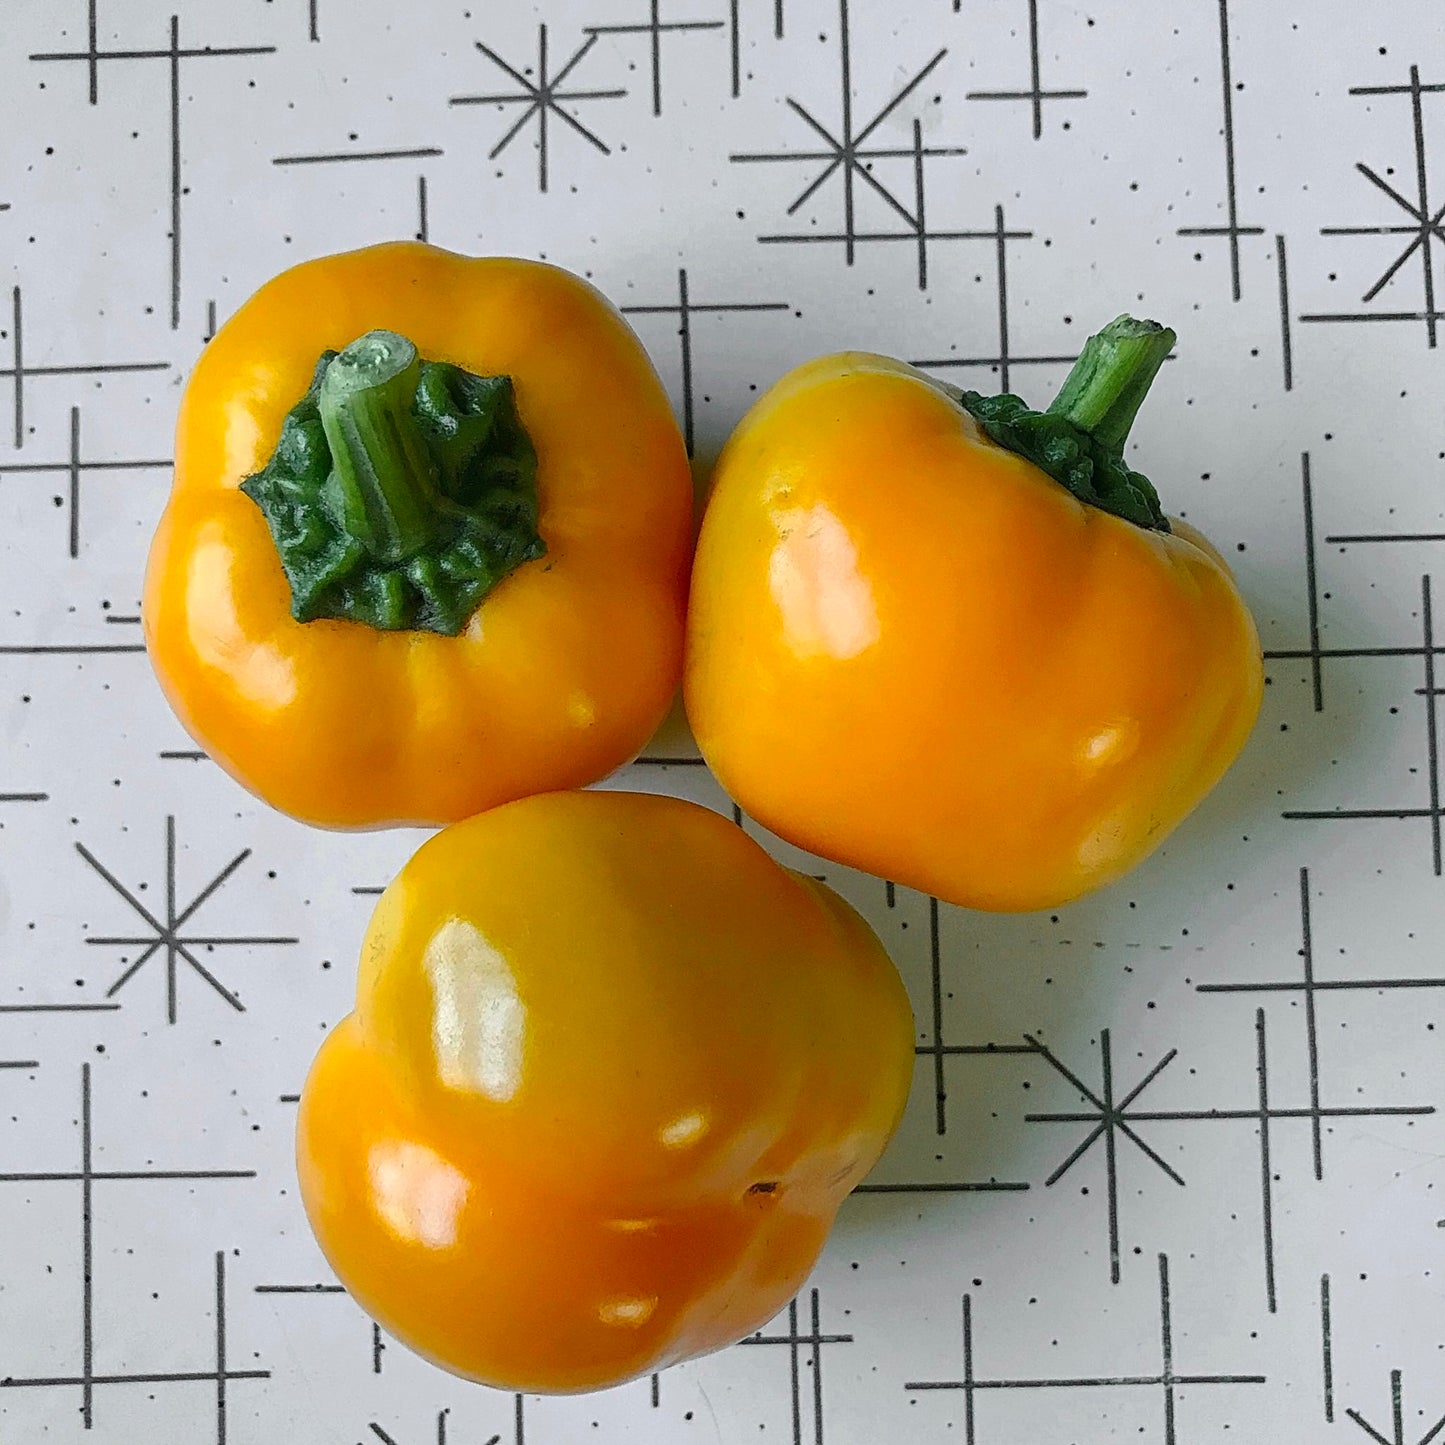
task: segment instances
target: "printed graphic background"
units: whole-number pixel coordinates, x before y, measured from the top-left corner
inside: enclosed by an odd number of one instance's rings
[[[1439,17],[1428,3],[1067,0],[289,0],[0,0],[0,404],[0,974],[0,1440],[579,1445],[583,1442],[1242,1442],[1419,1445],[1445,1438],[1445,985],[1436,572],[1445,554],[1445,409],[1441,409],[1445,87]],[[763,1335],[715,1357],[592,1399],[521,1399],[464,1386],[391,1346],[338,1290],[305,1229],[291,1174],[293,1101],[321,1032],[344,1011],[367,911],[419,835],[323,836],[269,814],[198,755],[159,697],[139,643],[138,576],[166,487],[176,398],[205,338],[267,276],[302,257],[410,234],[464,251],[536,254],[586,273],[626,308],[668,382],[702,473],[752,396],[794,362],[843,345],[893,352],[960,382],[1047,397],[1088,332],[1125,308],[1170,321],[1181,340],[1136,431],[1135,463],[1230,555],[1261,624],[1271,682],[1258,734],[1230,778],[1166,848],[1119,887],[1051,916],[975,917],[874,880],[813,864],[869,914],[907,975],[919,1023],[916,1094],[897,1145],[845,1213],[809,1288]],[[731,807],[703,770],[666,739],[615,781]]]

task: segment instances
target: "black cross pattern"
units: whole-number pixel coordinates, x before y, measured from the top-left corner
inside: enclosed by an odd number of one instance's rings
[[[84,64],[88,72],[90,105],[99,105],[99,69],[104,62],[166,61],[169,69],[169,114],[170,214],[169,247],[171,289],[170,308],[171,330],[179,329],[181,298],[183,172],[181,133],[181,65],[195,60],[255,56],[275,53],[275,46],[239,46],[181,45],[178,15],[169,17],[169,43],[165,48],[101,50],[98,45],[97,0],[87,0],[88,48],[83,51],[31,53],[30,60],[40,62],[72,62]]]
[[[1255,983],[1197,985],[1197,992],[1218,994],[1237,993],[1301,995],[1303,999],[1306,1029],[1314,1178],[1320,1181],[1324,1178],[1322,1120],[1331,1116],[1331,1111],[1321,1109],[1320,1056],[1317,1013],[1320,994],[1445,989],[1445,977],[1413,977],[1336,979],[1320,980],[1316,976],[1308,867],[1301,867],[1299,874],[1299,891],[1302,975],[1300,981],[1284,980]]]
[[[26,384],[36,378],[66,375],[87,377],[118,373],[151,372],[169,369],[168,361],[140,362],[95,362],[56,365],[28,363],[25,358],[23,309],[21,288],[18,284],[12,287],[12,317],[9,335],[11,358],[10,366],[0,369],[0,376],[11,379],[14,396],[14,445],[17,450],[23,448],[25,439],[25,406]]]
[[[820,1294],[816,1287],[810,1290],[810,1327],[808,1333],[800,1333],[798,1301],[796,1297],[788,1304],[786,1333],[768,1335],[760,1331],[740,1341],[739,1346],[763,1346],[784,1347],[789,1351],[792,1431],[792,1445],[805,1445],[802,1368],[811,1370],[811,1439],[814,1445],[824,1445],[823,1351],[826,1346],[852,1343],[854,1337],[847,1333],[823,1333],[821,1326]],[[802,1353],[805,1349],[809,1352],[805,1361]]]
[[[915,1056],[931,1059],[936,1131],[940,1137],[946,1134],[948,1123],[945,1060],[952,1058],[975,1057],[1005,1057],[1038,1052],[1033,1044],[956,1044],[945,1042],[943,1028],[943,976],[939,922],[939,904],[936,898],[929,898],[930,952],[930,1008],[929,1041],[915,1046]],[[1008,1193],[1026,1192],[1031,1186],[1026,1182],[996,1180],[947,1180],[889,1181],[870,1178],[855,1188],[852,1196]],[[893,884],[886,885],[889,908],[896,905],[896,890]],[[742,815],[735,809],[737,822]]]
[[[980,1393],[1007,1390],[1040,1391],[1095,1389],[1155,1389],[1161,1396],[1164,1445],[1177,1445],[1177,1390],[1204,1387],[1259,1385],[1267,1383],[1267,1376],[1247,1374],[1195,1374],[1178,1372],[1175,1362],[1173,1316],[1168,1257],[1161,1253],[1158,1258],[1160,1317],[1161,1368],[1157,1374],[1018,1379],[1008,1378],[977,1378],[971,1296],[965,1293],[962,1303],[963,1379],[957,1380],[916,1381],[905,1384],[905,1391],[962,1391],[964,1404],[964,1445],[977,1445],[976,1398]]]
[[[82,1425],[89,1431],[94,1424],[94,1393],[96,1388],[126,1385],[211,1384],[215,1390],[216,1445],[226,1445],[226,1415],[228,1388],[231,1382],[269,1379],[268,1369],[233,1370],[228,1357],[226,1270],[224,1252],[215,1254],[214,1364],[211,1368],[188,1371],[97,1373],[94,1368],[94,1198],[97,1185],[166,1181],[218,1181],[256,1178],[254,1170],[112,1170],[95,1168],[90,1064],[81,1064],[80,1137],[80,1166],[76,1171],[0,1172],[0,1184],[80,1184],[81,1374],[31,1377],[0,1373],[0,1389],[80,1389]]]
[[[693,456],[695,440],[695,398],[693,372],[693,317],[705,314],[765,313],[789,312],[790,308],[787,302],[699,302],[691,299],[687,268],[679,268],[677,302],[668,304],[623,306],[621,311],[630,315],[663,315],[676,317],[680,342],[684,424],[684,432],[688,454]],[[655,761],[650,759],[637,759],[638,763]]]
[[[448,100],[450,105],[522,105],[522,112],[488,154],[488,159],[497,159],[534,119],[537,124],[537,141],[540,192],[548,191],[551,132],[549,121],[553,117],[606,156],[612,154],[606,143],[565,107],[581,102],[623,98],[628,92],[624,89],[560,90],[560,86],[578,68],[597,43],[598,35],[593,32],[554,75],[549,71],[548,26],[539,24],[538,57],[535,66],[520,71],[483,42],[476,42],[477,50],[518,85],[518,92],[453,96]]]
[[[1436,683],[1437,658],[1445,647],[1435,636],[1431,577],[1427,574],[1421,577],[1420,640],[1419,644],[1327,648],[1321,642],[1318,571],[1310,455],[1307,451],[1301,459],[1308,640],[1307,647],[1265,650],[1264,657],[1272,661],[1306,661],[1310,664],[1315,712],[1324,709],[1323,662],[1332,659],[1386,658],[1418,658],[1422,666],[1422,685],[1414,693],[1423,699],[1426,763],[1426,800],[1423,806],[1375,807],[1285,810],[1282,817],[1298,821],[1421,820],[1429,821],[1433,872],[1437,877],[1442,875],[1442,819],[1445,813],[1441,800],[1438,703],[1442,688]],[[1437,541],[1445,534],[1430,533],[1331,535],[1325,540],[1334,544]]]
[[[1046,1187],[1052,1186],[1098,1144],[1103,1143],[1111,1281],[1120,1283],[1119,1140],[1128,1141],[1174,1183],[1183,1187],[1187,1181],[1137,1132],[1136,1125],[1218,1122],[1247,1122],[1256,1125],[1260,1151],[1261,1217],[1266,1303],[1271,1314],[1277,1311],[1273,1198],[1274,1180],[1271,1164],[1272,1131],[1276,1122],[1309,1120],[1316,1131],[1324,1120],[1347,1118],[1419,1117],[1435,1113],[1434,1106],[1321,1106],[1316,1073],[1308,1107],[1281,1107],[1271,1102],[1266,1017],[1261,1007],[1255,1015],[1257,1096],[1253,1107],[1191,1110],[1145,1110],[1133,1106],[1179,1054],[1171,1048],[1122,1098],[1116,1098],[1110,1030],[1100,1030],[1101,1088],[1095,1093],[1046,1049],[1039,1048],[1044,1059],[1082,1095],[1090,1107],[1086,1110],[1030,1113],[1024,1117],[1031,1123],[1091,1124],[1090,1132],[1045,1181]]]
[[[792,96],[786,103],[823,144],[821,149],[731,154],[730,161],[744,163],[804,163],[821,168],[786,210],[792,217],[836,175],[842,176],[843,230],[834,234],[816,231],[759,236],[763,244],[827,243],[843,245],[846,263],[853,266],[859,244],[906,242],[916,247],[920,290],[927,286],[927,246],[932,241],[975,238],[972,232],[930,231],[926,214],[926,163],[930,158],[964,156],[966,148],[924,145],[921,121],[914,119],[911,146],[866,144],[886,120],[934,72],[949,52],[941,49],[860,128],[855,128],[851,36],[848,0],[839,0],[840,102],[841,120],[835,131]],[[865,231],[858,228],[856,193],[860,185],[881,201],[906,229],[893,231]],[[912,188],[912,211],[874,172],[879,161],[908,161]]]
[[[1090,1124],[1090,1131],[1045,1181],[1046,1188],[1055,1184],[1099,1144],[1103,1144],[1111,1279],[1120,1282],[1119,1143],[1129,1142],[1178,1186],[1186,1180],[1142,1137],[1136,1125],[1248,1121],[1256,1126],[1259,1141],[1262,1232],[1266,1303],[1271,1313],[1277,1310],[1273,1195],[1275,1179],[1271,1164],[1272,1132],[1279,1121],[1310,1121],[1316,1181],[1324,1178],[1323,1137],[1325,1120],[1425,1116],[1436,1113],[1434,1106],[1323,1106],[1316,994],[1327,992],[1445,988],[1445,978],[1322,981],[1315,978],[1308,869],[1300,869],[1300,888],[1302,981],[1253,984],[1200,984],[1199,993],[1284,993],[1305,995],[1309,1103],[1304,1107],[1283,1107],[1271,1101],[1266,1015],[1262,1007],[1255,1013],[1257,1094],[1254,1106],[1230,1109],[1150,1110],[1135,1107],[1140,1098],[1178,1056],[1178,1049],[1169,1050],[1120,1098],[1116,1090],[1110,1030],[1100,1030],[1101,1087],[1095,1092],[1036,1040],[1028,1040],[1050,1066],[1081,1094],[1090,1107],[1084,1111],[1030,1113],[1028,1123]]]
[[[1422,84],[1418,66],[1411,65],[1408,85],[1351,87],[1350,95],[1405,95],[1410,97],[1414,156],[1415,199],[1410,199],[1366,163],[1358,162],[1355,169],[1410,218],[1407,223],[1326,227],[1320,233],[1332,236],[1390,236],[1409,239],[1394,260],[1360,298],[1368,305],[1418,253],[1423,291],[1423,310],[1309,314],[1301,317],[1301,321],[1322,322],[1424,321],[1428,347],[1436,348],[1439,322],[1445,315],[1436,306],[1433,241],[1445,242],[1445,205],[1434,208],[1430,194],[1422,96],[1445,92],[1445,83]]]
[[[970,100],[1013,101],[1027,101],[1031,106],[1033,139],[1042,138],[1043,118],[1043,102],[1047,100],[1087,98],[1087,91],[1083,89],[1046,89],[1042,86],[1039,22],[1039,0],[1027,0],[1030,59],[1030,84],[1027,90],[984,90],[968,92],[966,98]],[[961,0],[955,0],[954,7],[955,13],[961,10]]]
[[[994,206],[994,225],[992,229],[957,234],[959,238],[993,241],[996,280],[999,347],[997,354],[989,356],[922,358],[912,363],[924,369],[939,370],[987,366],[999,374],[1001,391],[1009,392],[1011,367],[1072,362],[1077,356],[1053,355],[1020,356],[1012,354],[1008,299],[1007,249],[1009,241],[1033,239],[1033,231],[1007,229],[1003,205]]]
[[[948,1131],[945,1059],[953,1057],[1001,1057],[1039,1053],[1039,1047],[1031,1042],[1023,1044],[953,1044],[945,1042],[943,1031],[943,999],[942,964],[938,899],[929,897],[930,954],[930,1040],[915,1047],[915,1056],[931,1058],[935,1101],[935,1129],[940,1138]],[[983,1185],[960,1185],[938,1186],[950,1192],[982,1189],[1023,1190],[1029,1187],[1025,1184],[989,1184]],[[889,907],[895,906],[896,890],[893,884],[887,884]]]
[[[1229,243],[1231,281],[1233,301],[1241,300],[1240,237],[1264,234],[1264,227],[1240,225],[1239,216],[1233,102],[1235,86],[1232,76],[1229,9],[1229,0],[1218,0],[1219,43],[1222,91],[1222,130],[1224,146],[1227,222],[1223,225],[1187,227],[1179,228],[1177,235],[1193,237],[1226,237]]]
[[[70,414],[68,453],[64,460],[45,462],[11,462],[0,465],[0,475],[65,476],[68,484],[65,500],[68,518],[68,556],[76,560],[80,553],[81,501],[82,480],[91,473],[127,473],[168,470],[172,467],[171,459],[147,459],[101,460],[85,458],[82,453],[80,409],[72,406]]]
[[[1423,806],[1398,806],[1284,810],[1281,816],[1287,820],[1320,822],[1424,819],[1429,822],[1434,876],[1442,875],[1442,809],[1438,730],[1438,700],[1442,690],[1436,683],[1436,658],[1443,649],[1434,636],[1431,580],[1428,574],[1421,579],[1421,610],[1422,639],[1418,646],[1335,649],[1317,648],[1311,653],[1288,651],[1266,653],[1267,658],[1309,656],[1315,667],[1325,657],[1420,657],[1423,665],[1423,687],[1415,689],[1416,695],[1423,696],[1427,759],[1426,776],[1427,797]]]
[[[662,116],[662,70],[664,38],[677,35],[720,30],[729,27],[729,20],[666,20],[662,18],[662,0],[646,0],[649,16],[640,22],[593,25],[586,26],[586,32],[591,36],[611,35],[648,38],[650,53],[651,87],[653,116]],[[738,0],[730,0],[730,22],[732,69],[732,95],[739,96],[741,81]]]
[[[141,949],[107,990],[106,998],[114,997],[152,957],[164,951],[166,962],[168,1023],[177,1022],[178,961],[184,961],[236,1011],[245,1011],[240,998],[222,983],[198,957],[196,949],[236,946],[287,946],[300,942],[295,936],[187,935],[180,932],[204,904],[223,886],[252,854],[248,847],[235,856],[179,911],[177,901],[176,833],[174,816],[166,817],[165,922],[160,919],[93,854],[81,842],[74,845],[83,859],[131,908],[151,930],[139,936],[87,936],[86,943],[98,946]]]

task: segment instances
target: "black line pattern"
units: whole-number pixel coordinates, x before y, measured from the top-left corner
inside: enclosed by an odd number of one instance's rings
[[[1322,1378],[1325,1419],[1327,1423],[1334,1423],[1335,1415],[1333,1350],[1333,1330],[1330,1276],[1326,1273],[1321,1280],[1320,1300],[1321,1326]]]
[[[1422,1424],[1420,1435],[1414,1434],[1414,1428],[1406,1425],[1407,1412],[1404,1372],[1396,1367],[1389,1373],[1389,1396],[1390,1424],[1382,1428],[1358,1408],[1348,1407],[1344,1414],[1365,1436],[1381,1445],[1431,1445],[1445,1435],[1445,1412],[1429,1424]],[[1321,1281],[1321,1301],[1324,1350],[1325,1412],[1328,1423],[1334,1420],[1334,1395],[1332,1349],[1331,1280],[1326,1274]],[[1437,1386],[1431,1386],[1431,1392],[1438,1406],[1441,1397]],[[1422,1408],[1413,1412],[1423,1420],[1432,1419]]]
[[[1242,298],[1240,237],[1265,234],[1262,226],[1241,225],[1238,193],[1234,109],[1235,82],[1233,78],[1229,0],[1217,0],[1224,147],[1226,223],[1222,225],[1183,227],[1178,230],[1179,236],[1198,237],[1222,237],[1228,241],[1232,295],[1236,303]]]
[[[95,1370],[94,1291],[95,1264],[93,1244],[95,1188],[100,1184],[175,1181],[204,1182],[255,1178],[254,1170],[116,1170],[95,1168],[91,1070],[89,1064],[82,1064],[79,1123],[80,1159],[79,1169],[63,1171],[9,1171],[0,1173],[0,1184],[79,1184],[80,1219],[80,1345],[81,1367],[79,1375],[0,1375],[0,1390],[79,1389],[84,1429],[93,1429],[96,1389],[122,1385],[213,1384],[215,1391],[216,1445],[226,1445],[226,1393],[229,1382],[265,1380],[271,1372],[261,1369],[235,1370],[228,1364],[226,1346],[226,1272],[224,1252],[215,1253],[214,1367],[204,1370],[100,1373]]]
[[[998,350],[996,354],[935,357],[918,359],[913,364],[929,370],[987,367],[998,374],[1001,391],[1011,390],[1011,368],[1018,366],[1071,363],[1078,355],[1015,355],[1012,349],[1009,314],[1008,242],[1033,239],[1033,231],[1008,229],[1003,205],[994,207],[994,224],[992,230],[954,233],[953,239],[987,240],[992,243],[997,296]],[[924,258],[920,250],[920,285],[922,285]]]
[[[89,0],[88,19],[89,46],[85,52],[60,51],[32,53],[30,59],[37,62],[72,62],[86,65],[89,79],[89,102],[93,107],[99,103],[99,76],[101,64],[164,60],[168,67],[169,101],[170,218],[168,235],[171,286],[170,317],[172,330],[179,330],[181,307],[182,225],[183,197],[188,189],[183,183],[183,155],[181,135],[181,79],[183,66],[200,59],[248,57],[273,54],[277,47],[270,45],[241,46],[181,45],[179,16],[170,16],[167,48],[100,50],[97,43],[97,0]]]
[[[1309,650],[1282,650],[1266,652],[1268,658],[1287,659],[1308,658],[1316,675],[1316,710],[1322,705],[1318,669],[1325,658],[1390,657],[1413,657],[1421,660],[1424,685],[1415,692],[1422,698],[1426,738],[1426,798],[1423,806],[1375,806],[1323,809],[1288,809],[1282,813],[1286,819],[1317,822],[1395,819],[1400,820],[1421,819],[1429,823],[1433,871],[1438,878],[1442,872],[1442,819],[1438,738],[1438,691],[1435,681],[1435,660],[1441,648],[1434,635],[1431,577],[1427,574],[1421,578],[1421,642],[1416,646],[1400,646],[1355,648],[1325,648],[1320,646],[1312,617],[1312,641]],[[1310,514],[1306,530],[1313,528]]]
[[[25,417],[26,385],[38,378],[63,376],[89,377],[120,373],[141,373],[167,370],[170,364],[166,361],[134,362],[99,362],[60,364],[35,364],[27,359],[25,327],[21,287],[17,284],[12,287],[11,321],[8,337],[10,344],[10,366],[0,368],[0,377],[9,378],[12,384],[14,403],[14,446],[19,451],[25,444]]]
[[[1275,244],[1281,328],[1281,354],[1284,388],[1286,392],[1293,390],[1293,343],[1290,307],[1287,253],[1285,236],[1279,233],[1275,238]]]
[[[807,1333],[800,1333],[799,1308],[797,1298],[788,1303],[786,1332],[782,1334],[766,1334],[761,1331],[743,1340],[739,1346],[769,1346],[785,1348],[788,1352],[791,1405],[792,1445],[824,1445],[825,1416],[823,1374],[823,1353],[826,1346],[854,1343],[852,1333],[824,1333],[821,1327],[820,1292],[815,1288],[809,1292],[809,1328]],[[810,1371],[811,1409],[804,1405],[802,1380],[804,1370]]]
[[[415,147],[362,151],[358,150],[322,153],[285,155],[273,157],[273,165],[286,166],[420,159],[440,156],[444,153],[439,147]]]
[[[1176,1411],[1179,1391],[1205,1387],[1259,1385],[1267,1383],[1267,1376],[1252,1374],[1193,1374],[1176,1371],[1173,1331],[1173,1316],[1168,1257],[1158,1256],[1161,1366],[1158,1374],[1017,1379],[977,1377],[971,1294],[963,1296],[963,1378],[958,1380],[928,1380],[908,1382],[904,1387],[907,1392],[938,1391],[961,1391],[963,1396],[965,1445],[978,1445],[977,1395],[997,1391],[1070,1391],[1095,1388],[1156,1390],[1160,1393],[1164,1445],[1177,1445]]]
[[[257,1295],[313,1298],[325,1296],[346,1296],[345,1287],[338,1283],[325,1283],[295,1284],[264,1284],[255,1286],[254,1291]],[[382,1374],[386,1344],[379,1325],[369,1321],[368,1336],[368,1356],[370,1372],[374,1375]],[[284,1096],[281,1102],[292,1103],[300,1102],[298,1096]]]
[[[662,315],[676,318],[680,346],[684,436],[689,456],[693,455],[695,446],[694,317],[708,314],[787,313],[790,308],[786,302],[699,302],[691,299],[687,268],[678,269],[677,302],[661,304],[635,304],[622,307],[623,313],[631,315]],[[672,763],[680,760],[640,758],[636,762],[645,764]],[[701,766],[702,759],[681,759]]]
[[[448,1437],[448,1422],[451,1412],[447,1407],[438,1412],[436,1422],[436,1445],[447,1445]],[[377,1422],[371,1422],[368,1427],[372,1435],[384,1445],[400,1445],[400,1442]],[[501,1436],[494,1433],[483,1445],[500,1445]]]
[[[946,1041],[943,1028],[944,964],[940,934],[940,906],[936,898],[928,898],[929,939],[929,1023],[925,1025],[926,1041],[915,1046],[916,1058],[930,1060],[929,1068],[935,1132],[940,1138],[948,1134],[948,1089],[946,1060],[967,1058],[1000,1059],[1039,1052],[1039,1046],[1031,1040],[1023,1044],[959,1044]],[[910,1196],[1022,1193],[1031,1187],[1026,1181],[992,1179],[982,1180],[939,1179],[900,1181],[872,1176],[853,1191],[859,1197],[875,1195]]]
[[[1307,661],[1310,667],[1315,712],[1324,707],[1323,664],[1328,660],[1375,658],[1418,658],[1422,669],[1422,685],[1414,691],[1422,701],[1422,716],[1425,726],[1425,797],[1423,805],[1342,807],[1323,809],[1285,809],[1285,819],[1314,822],[1339,821],[1424,820],[1429,826],[1433,873],[1438,877],[1442,872],[1442,812],[1438,728],[1438,701],[1440,690],[1436,684],[1436,659],[1442,648],[1435,635],[1431,576],[1421,576],[1419,617],[1422,635],[1419,644],[1327,647],[1321,641],[1320,596],[1316,550],[1316,533],[1310,455],[1304,452],[1301,458],[1308,647],[1265,650],[1265,658],[1274,661]],[[1325,540],[1338,545],[1438,540],[1438,534],[1430,533],[1331,534]]]
[[[0,656],[21,656],[31,658],[47,657],[140,654],[145,653],[145,645],[140,643],[0,643]]]

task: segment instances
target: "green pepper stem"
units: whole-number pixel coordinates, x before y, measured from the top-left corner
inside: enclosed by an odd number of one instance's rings
[[[322,379],[318,400],[319,415],[333,460],[333,498],[343,528],[381,562],[397,563],[425,548],[433,534],[438,500],[434,464],[413,416],[412,406],[422,371],[415,345],[395,332],[376,330],[356,339],[329,362]]]
[[[1176,333],[1156,322],[1120,316],[1089,339],[1055,400],[1047,409],[1049,414],[1064,418],[1108,451],[1121,452],[1137,413],[1159,369],[1175,343]]]

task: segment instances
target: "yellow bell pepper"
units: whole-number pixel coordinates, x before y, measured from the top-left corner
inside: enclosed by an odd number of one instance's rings
[[[303,1089],[296,1136],[302,1198],[319,1243],[348,1291],[398,1339],[450,1371],[511,1390],[560,1392],[601,1388],[731,1343],[762,1326],[796,1293],[820,1251],[841,1201],[872,1167],[901,1117],[914,1068],[913,1020],[901,981],[869,926],[829,888],[780,866],[726,817],[673,798],[600,791],[528,797],[448,828],[427,841],[381,897],[363,945],[356,1009],[327,1036]]]
[[[151,550],[142,605],[149,653],[164,691],[189,732],[236,778],[275,807],[318,825],[444,823],[529,792],[583,785],[608,773],[639,749],[665,714],[679,681],[693,493],[684,446],[657,375],[620,315],[589,285],[551,266],[511,259],[470,259],[416,243],[382,245],[299,265],[261,288],[208,344],[185,390],[177,430],[174,487]]]
[[[694,561],[685,684],[687,712],[700,748],[727,791],[760,823],[799,846],[963,905],[1004,911],[1060,905],[1116,879],[1156,847],[1208,792],[1240,751],[1258,714],[1264,680],[1257,631],[1224,561],[1201,535],[1164,515],[1152,486],[1122,460],[1129,424],[1175,336],[1158,325],[1121,318],[1090,341],[1055,404],[1040,414],[1015,398],[964,393],[895,360],[855,352],[811,362],[780,381],[738,426],[717,466]]]

